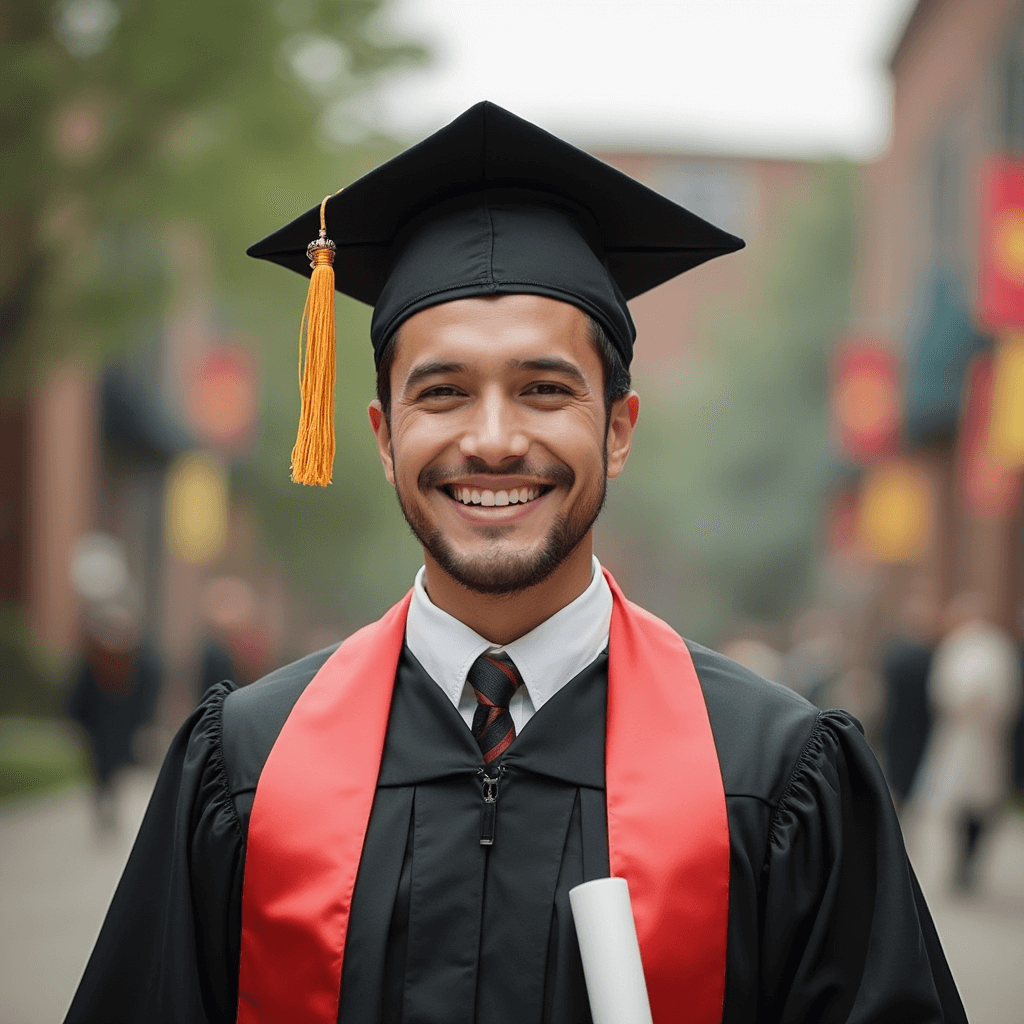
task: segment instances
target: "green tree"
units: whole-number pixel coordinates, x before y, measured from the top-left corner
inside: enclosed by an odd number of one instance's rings
[[[5,98],[0,156],[0,215],[5,233],[0,285],[3,355],[30,375],[33,366],[71,350],[110,352],[131,343],[145,317],[158,317],[168,284],[165,231],[175,221],[199,222],[210,237],[220,287],[245,290],[240,242],[266,229],[285,210],[300,207],[341,164],[359,164],[360,157],[329,140],[345,130],[349,102],[372,86],[381,71],[421,56],[416,48],[375,42],[372,28],[381,0],[280,0],[276,3],[185,0],[71,0],[58,4],[7,0],[0,15],[0,84]]]
[[[609,527],[622,541],[650,587],[650,605],[697,640],[717,643],[737,619],[781,620],[808,598],[814,581],[823,494],[829,480],[827,360],[831,344],[848,320],[851,308],[854,168],[837,162],[819,167],[808,195],[792,211],[767,263],[772,267],[753,309],[716,308],[708,317],[709,356],[678,392],[645,391],[639,441],[620,485],[613,489]]]
[[[366,337],[367,311],[344,299],[339,306],[339,486],[315,495],[288,483],[288,463],[298,409],[297,338],[305,281],[244,258],[244,247],[388,156],[393,145],[362,127],[355,106],[387,70],[424,59],[420,47],[384,39],[380,18],[384,0],[271,0],[267,2],[184,0],[0,0],[0,87],[6,100],[0,114],[0,376],[9,401],[19,402],[50,363],[73,353],[101,367],[132,353],[158,377],[160,338],[183,262],[194,260],[208,288],[221,331],[249,336],[265,364],[259,445],[236,482],[254,501],[265,539],[306,583],[337,570],[334,588],[369,556],[378,519],[354,484],[372,452],[350,456],[363,416],[352,411],[354,393],[362,404],[372,393],[372,369]],[[194,253],[182,240],[200,240]]]

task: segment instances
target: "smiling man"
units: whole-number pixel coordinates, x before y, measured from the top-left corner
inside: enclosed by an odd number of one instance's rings
[[[593,575],[591,530],[603,504],[607,479],[618,476],[627,457],[638,410],[637,396],[623,389],[606,395],[605,374],[598,347],[602,330],[575,306],[543,296],[514,294],[454,300],[416,313],[400,329],[385,369],[396,390],[372,403],[370,413],[387,479],[395,486],[402,512],[424,549],[425,572],[433,602],[482,635],[504,645],[524,635],[584,592]],[[529,601],[509,599],[530,592]]]
[[[655,1024],[964,1022],[963,1010],[906,854],[882,775],[855,722],[843,712],[824,712],[699,646],[627,600],[593,555],[593,530],[609,481],[625,468],[640,408],[628,374],[635,332],[626,300],[742,243],[593,158],[491,104],[482,104],[256,245],[249,252],[312,275],[309,342],[303,428],[292,469],[303,480],[305,452],[329,452],[323,408],[309,405],[324,389],[309,367],[323,365],[324,281],[375,306],[371,330],[379,384],[368,411],[384,471],[425,556],[410,592],[377,623],[246,688],[216,687],[178,735],[67,1021],[72,1023],[231,1022],[246,1024],[587,1024],[592,1017],[567,893],[580,882],[610,875],[627,878]]]

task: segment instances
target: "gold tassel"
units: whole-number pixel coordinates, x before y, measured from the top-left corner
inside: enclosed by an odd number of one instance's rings
[[[301,409],[297,439],[291,455],[291,479],[296,483],[325,486],[331,482],[335,449],[334,419],[335,399],[335,278],[333,264],[336,248],[335,243],[326,236],[325,215],[326,197],[321,204],[319,237],[308,245],[307,254],[313,269],[300,329],[299,344],[299,370]],[[303,335],[305,335],[305,364],[303,368]]]

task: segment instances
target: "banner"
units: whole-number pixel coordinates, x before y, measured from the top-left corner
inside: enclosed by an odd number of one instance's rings
[[[900,420],[899,368],[896,356],[891,347],[878,340],[853,337],[837,345],[832,358],[832,400],[833,430],[840,449],[851,460],[863,464],[875,462],[893,453],[898,443]]]
[[[858,537],[861,548],[867,556],[877,562],[892,564],[915,562],[924,557],[931,540],[933,524],[931,493],[928,477],[921,468],[903,459],[895,459],[871,469],[865,476],[862,486],[858,512]]]
[[[992,454],[1006,467],[1019,469],[1024,466],[1024,331],[1018,331],[998,339],[996,345],[992,406],[989,437]]]
[[[197,451],[179,457],[172,465],[167,476],[165,500],[165,536],[167,548],[184,561],[198,565],[209,564],[221,554],[227,542],[229,513],[229,491],[226,467],[221,459],[212,453]]]
[[[983,171],[981,231],[982,235],[979,257],[978,316],[983,325],[991,330],[1024,325],[1024,162],[1019,158],[998,158],[990,161]]]
[[[980,516],[1001,518],[1013,513],[1020,491],[1020,474],[1002,462],[993,451],[990,440],[994,375],[993,357],[987,353],[976,356],[969,365],[966,377],[963,420],[961,428],[958,474],[961,498],[966,509]]]
[[[187,409],[191,425],[207,444],[228,455],[240,455],[253,444],[259,409],[258,371],[253,349],[242,343],[221,344],[208,351],[194,368],[187,393]]]

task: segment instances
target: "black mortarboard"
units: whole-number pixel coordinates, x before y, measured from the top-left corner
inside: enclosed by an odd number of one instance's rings
[[[419,310],[458,298],[507,293],[538,293],[576,305],[600,323],[628,366],[636,333],[626,301],[708,260],[742,248],[744,243],[614,168],[490,102],[480,102],[447,125],[249,248],[248,255],[276,262],[310,277],[313,264],[329,264],[328,239],[334,243],[334,288],[375,307],[370,332],[377,362],[400,324]],[[318,315],[310,306],[310,322]]]

